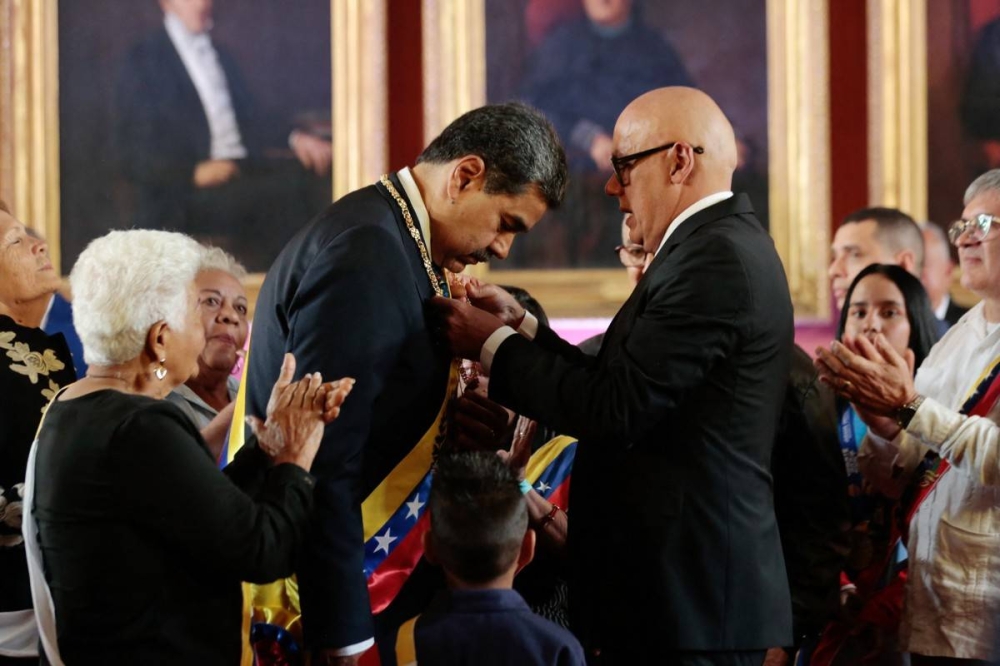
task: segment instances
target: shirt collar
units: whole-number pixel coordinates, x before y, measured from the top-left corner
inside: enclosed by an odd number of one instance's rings
[[[164,13],[164,26],[172,42],[179,47],[182,45],[188,47],[196,47],[206,43],[210,44],[210,38],[208,32],[196,34],[192,33],[186,28],[181,19],[171,12],[168,11]]]
[[[947,294],[945,294],[938,306],[934,311],[936,318],[940,320],[944,320],[946,316],[948,308],[950,304],[950,296]]]
[[[414,211],[429,256],[433,256],[431,249],[431,231],[429,215],[426,208],[417,185],[408,167],[405,167],[397,172],[397,176]]]
[[[733,197],[733,191],[724,191],[711,194],[695,202],[685,209],[672,221],[659,245],[657,249],[656,254],[663,248],[671,234],[674,233],[681,223],[688,219],[697,213],[715,204]]]

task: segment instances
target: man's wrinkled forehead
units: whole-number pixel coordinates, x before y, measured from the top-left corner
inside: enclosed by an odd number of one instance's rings
[[[613,141],[615,153],[621,155],[637,152],[648,148],[648,144],[656,138],[660,128],[656,118],[636,112],[625,111],[619,119],[615,127]]]

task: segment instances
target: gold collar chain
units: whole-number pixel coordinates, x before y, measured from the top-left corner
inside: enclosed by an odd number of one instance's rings
[[[380,179],[380,183],[386,188],[401,210],[405,223],[410,234],[417,246],[421,256],[424,267],[435,293],[439,296],[450,297],[450,293],[446,293],[447,286],[443,279],[439,278],[433,267],[428,251],[420,233],[415,225],[408,206],[406,202],[390,181],[387,174],[383,174]]]

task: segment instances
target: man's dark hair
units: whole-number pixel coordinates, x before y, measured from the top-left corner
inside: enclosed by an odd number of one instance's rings
[[[526,290],[520,287],[504,285],[499,287],[511,294],[514,298],[525,310],[533,315],[539,322],[547,327],[549,326],[549,320],[544,310],[539,302]]]
[[[483,159],[486,169],[485,192],[492,194],[518,195],[524,193],[532,185],[536,186],[549,209],[558,208],[564,197],[568,176],[565,153],[556,133],[550,122],[537,110],[523,103],[512,102],[484,106],[465,113],[447,126],[424,150],[417,158],[416,163],[445,163],[469,155],[476,155]]]
[[[859,272],[851,284],[846,294],[844,307],[841,312],[837,336],[838,340],[842,340],[850,310],[850,303],[855,289],[862,279],[873,274],[882,275],[895,284],[902,294],[910,328],[910,336],[907,347],[914,352],[915,362],[914,369],[918,368],[926,357],[932,347],[940,337],[940,324],[935,316],[928,295],[919,279],[898,265],[886,264],[871,264]]]
[[[501,576],[516,561],[528,526],[527,507],[516,478],[509,468],[493,452],[459,452],[440,455],[434,470],[428,504],[430,515],[430,537],[438,560],[442,567],[461,581],[472,584],[487,583]]]
[[[906,250],[911,250],[914,254],[917,273],[922,270],[924,262],[924,243],[922,233],[918,225],[912,217],[899,209],[884,207],[863,208],[850,214],[844,218],[843,224],[857,223],[870,220],[876,223],[876,235],[880,244],[894,254]]]

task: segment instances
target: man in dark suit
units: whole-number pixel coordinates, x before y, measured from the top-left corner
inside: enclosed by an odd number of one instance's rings
[[[285,352],[294,352],[300,367],[317,369],[328,377],[356,377],[351,404],[327,430],[312,472],[317,477],[315,523],[298,574],[305,641],[316,657],[312,663],[353,663],[375,638],[386,636],[390,650],[395,640],[394,627],[423,609],[419,605],[399,610],[414,598],[412,577],[389,606],[377,614],[374,630],[366,581],[375,585],[369,565],[383,551],[388,561],[405,540],[395,524],[386,529],[370,523],[380,511],[402,509],[402,525],[411,526],[428,498],[419,489],[391,502],[401,471],[423,477],[443,437],[442,405],[455,391],[449,380],[452,357],[431,335],[424,316],[425,300],[448,290],[443,271],[461,272],[466,265],[507,256],[514,236],[532,228],[547,209],[557,206],[563,197],[567,174],[565,156],[551,125],[537,112],[519,103],[477,108],[454,121],[418,157],[416,166],[382,178],[380,182],[341,198],[303,229],[284,249],[268,272],[257,303],[249,360],[248,412],[264,415],[276,364]],[[423,454],[423,466],[412,463]]]
[[[772,501],[770,457],[787,378],[793,335],[792,307],[785,275],[772,242],[757,220],[747,198],[729,191],[737,156],[733,129],[717,105],[705,94],[690,88],[662,88],[640,96],[623,111],[614,129],[614,173],[605,188],[631,216],[630,226],[655,258],[610,327],[595,360],[541,326],[529,340],[530,325],[520,322],[521,335],[479,306],[497,312],[501,303],[510,309],[507,320],[516,323],[524,316],[495,287],[470,285],[471,304],[434,299],[453,350],[461,356],[479,355],[490,377],[490,398],[579,439],[573,478],[569,542],[571,624],[596,664],[761,664],[766,648],[788,644],[791,638],[790,599]]]
[[[254,269],[263,270],[273,257],[272,248],[288,239],[295,225],[274,225],[274,220],[306,220],[324,204],[317,201],[326,182],[311,177],[307,170],[325,177],[331,162],[330,142],[266,117],[254,101],[234,59],[225,49],[211,40],[212,0],[160,0],[165,25],[135,45],[124,60],[115,88],[115,142],[121,173],[135,187],[136,209],[130,223],[149,228],[170,228],[208,237],[233,252]],[[274,159],[266,156],[264,150],[288,152],[290,147],[296,159]]]

